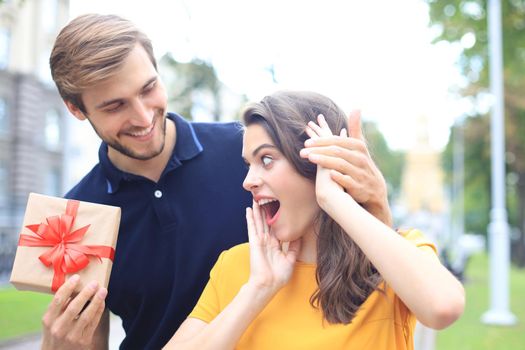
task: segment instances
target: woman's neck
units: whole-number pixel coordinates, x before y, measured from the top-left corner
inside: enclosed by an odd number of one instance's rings
[[[299,254],[297,260],[305,263],[314,264],[317,262],[317,237],[316,233],[312,231],[312,232],[304,235],[301,239],[302,240],[301,245],[301,249]]]

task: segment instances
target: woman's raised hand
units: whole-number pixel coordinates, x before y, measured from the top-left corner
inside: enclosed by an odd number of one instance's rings
[[[292,274],[294,265],[300,250],[301,243],[300,240],[289,243],[288,247],[281,242],[272,234],[262,216],[260,206],[254,201],[253,208],[247,208],[246,213],[250,250],[250,275],[249,282],[255,285],[260,289],[264,289],[271,293],[275,293],[288,282]]]
[[[319,204],[323,209],[333,194],[339,194],[344,193],[344,188],[334,180],[334,175],[341,175],[337,170],[324,168],[324,167],[318,164],[317,166],[316,187],[316,196]],[[311,121],[308,124],[306,128],[306,132],[311,139],[333,138],[334,136],[323,115],[321,113],[318,117],[318,123]],[[346,129],[343,128],[340,133],[339,137],[343,138],[347,137]],[[314,159],[320,155],[312,154],[308,157]]]
[[[392,226],[392,216],[388,202],[386,181],[370,155],[363,134],[361,126],[361,116],[359,111],[353,110],[348,117],[348,137],[342,137],[336,135],[306,139],[305,148],[300,152],[302,158],[307,158],[313,163],[335,171],[331,172],[332,179],[344,187],[345,191],[368,211],[388,226]]]

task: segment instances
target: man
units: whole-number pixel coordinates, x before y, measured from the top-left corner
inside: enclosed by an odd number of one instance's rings
[[[108,292],[95,284],[87,285],[78,295],[70,299],[79,277],[73,276],[58,290],[43,319],[43,349],[95,347],[106,348],[109,330],[109,310],[121,317],[126,336],[120,348],[157,349],[164,346],[193,307],[208,279],[209,272],[220,252],[247,239],[244,211],[251,203],[251,196],[241,186],[246,170],[241,158],[242,130],[238,123],[190,123],[174,113],[166,113],[167,94],[158,74],[150,40],[131,23],[117,16],[92,14],[78,17],[68,24],[57,37],[50,59],[52,76],[69,111],[79,120],[87,119],[102,140],[99,152],[99,162],[65,197],[122,207],[122,217]],[[384,180],[367,153],[349,150],[352,140],[339,146],[317,145],[312,150],[321,154],[327,168],[336,168],[347,176],[339,180],[350,194],[387,224],[391,224]],[[353,117],[350,128],[360,135],[359,118]]]

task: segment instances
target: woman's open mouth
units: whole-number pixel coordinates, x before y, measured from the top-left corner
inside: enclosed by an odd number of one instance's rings
[[[261,199],[258,203],[261,209],[263,210],[266,221],[269,226],[270,226],[274,223],[275,223],[279,216],[280,203],[278,200],[274,199]]]

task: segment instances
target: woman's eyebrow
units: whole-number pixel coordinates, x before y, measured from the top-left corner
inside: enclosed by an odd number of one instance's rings
[[[258,153],[263,149],[267,148],[271,148],[275,149],[277,147],[274,145],[265,143],[259,146],[252,152],[252,156],[254,156]]]

